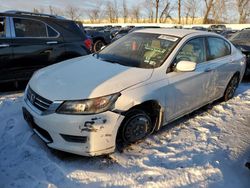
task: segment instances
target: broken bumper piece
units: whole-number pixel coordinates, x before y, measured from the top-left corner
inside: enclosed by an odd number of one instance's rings
[[[117,131],[124,117],[117,113],[109,111],[100,114],[90,115],[66,115],[54,113],[46,115],[41,115],[32,110],[27,104],[24,104],[23,113],[24,113],[24,117],[28,123],[34,131],[49,147],[60,150],[76,154],[87,156],[93,156],[102,155],[114,152],[115,148]]]

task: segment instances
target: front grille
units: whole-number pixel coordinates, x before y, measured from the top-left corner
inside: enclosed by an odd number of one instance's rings
[[[31,104],[35,106],[38,109],[43,112],[44,111],[46,111],[52,103],[53,102],[49,100],[42,97],[36,93],[29,87],[27,91],[27,98]]]

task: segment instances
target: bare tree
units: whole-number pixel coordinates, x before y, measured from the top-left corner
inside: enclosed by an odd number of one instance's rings
[[[181,21],[181,0],[178,0],[178,22],[180,25]]]
[[[155,23],[159,22],[158,21],[158,17],[159,7],[159,0],[155,0],[155,12],[156,10],[155,19]]]
[[[213,23],[224,23],[228,21],[228,19],[227,10],[231,8],[230,7],[229,4],[231,0],[214,0],[214,6],[212,6],[211,13],[211,15],[213,19]]]
[[[101,22],[102,12],[102,5],[103,5],[101,0],[95,0],[93,6],[93,8],[87,11],[88,15],[89,18],[91,23],[99,23]]]
[[[184,3],[184,10],[186,22],[187,25],[189,23],[189,19],[191,19],[191,24],[195,23],[194,22],[194,18],[196,17],[198,11],[198,7],[200,7],[200,1],[198,0],[186,0]]]
[[[79,18],[83,15],[82,14],[81,10],[77,7],[72,6],[68,6],[65,10],[65,15],[70,18],[70,19],[75,21],[81,19]]]
[[[147,19],[148,17],[149,22],[153,23],[151,22],[153,22],[154,14],[154,8],[153,10],[154,6],[154,5],[153,1],[155,0],[145,0],[144,5],[144,6],[146,10],[145,9],[146,15]]]
[[[164,2],[165,6],[162,11],[160,15],[160,20],[159,18],[160,23],[162,23],[166,22],[167,18],[168,18],[172,19],[171,14],[172,8],[169,0],[167,0]]]
[[[237,8],[238,8],[239,18],[239,23],[246,23],[248,18],[250,17],[250,1],[248,0],[236,0]]]
[[[118,7],[117,0],[113,0],[114,9],[115,21],[118,22],[119,16],[119,11]]]
[[[126,23],[128,18],[128,10],[126,0],[123,0],[123,17],[124,23]]]
[[[96,8],[89,10],[88,13],[89,18],[91,23],[100,23],[100,9],[97,9]]]
[[[115,19],[113,7],[112,3],[109,1],[108,1],[106,5],[106,13],[110,23],[113,23]]]
[[[36,13],[44,13],[45,12],[43,8],[33,8],[33,12]]]
[[[204,16],[203,20],[203,24],[207,24],[208,22],[208,17],[211,10],[214,4],[214,0],[204,0],[205,2],[205,9],[206,7]]]
[[[60,9],[54,7],[50,5],[49,8],[49,13],[52,15],[58,15],[63,16],[63,11]]]
[[[107,1],[106,6],[106,15],[110,22],[111,23],[118,22],[119,15],[118,12],[118,8],[117,1],[115,0],[113,2],[109,1]]]
[[[140,21],[140,7],[141,6],[137,5],[133,7],[131,11],[131,18],[133,23],[135,19],[136,23],[139,23]]]

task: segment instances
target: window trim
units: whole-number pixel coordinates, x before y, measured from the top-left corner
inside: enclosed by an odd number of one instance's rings
[[[13,28],[12,31],[12,38],[19,39],[54,39],[59,38],[61,34],[55,29],[51,26],[43,21],[31,18],[27,18],[19,17],[13,16],[15,17],[11,17],[10,20],[11,24],[11,28]],[[15,18],[20,19],[30,20],[39,22],[44,24],[46,29],[46,35],[48,36],[44,37],[16,37],[14,22],[14,20]],[[48,28],[46,27],[49,27],[54,30],[57,34],[57,36],[55,37],[49,37],[48,32]]]
[[[215,38],[220,39],[227,43],[229,46],[230,53],[227,55],[216,58],[209,60],[206,61],[208,62],[218,60],[220,60],[232,55],[232,47],[230,43],[226,40],[221,37],[217,36],[210,35],[212,36],[206,36],[206,40],[207,50],[208,56],[210,53],[209,44],[208,40],[210,39],[208,38]]]
[[[179,53],[186,44],[192,40],[196,39],[203,38],[204,42],[205,53],[205,57],[206,61],[199,63],[196,64],[198,65],[203,64],[208,62],[207,59],[207,54],[208,56],[207,52],[206,37],[205,35],[200,35],[198,36],[194,36],[186,40],[183,44],[178,50],[175,54],[171,61],[171,62],[168,67],[166,73],[174,72],[173,69],[174,68],[176,68],[174,67],[176,66],[172,67],[175,63],[176,58]],[[184,38],[183,36],[182,40]]]
[[[0,16],[0,18],[4,18],[5,22],[5,37],[0,37],[0,39],[11,39],[11,33],[10,24],[9,17],[7,16]]]

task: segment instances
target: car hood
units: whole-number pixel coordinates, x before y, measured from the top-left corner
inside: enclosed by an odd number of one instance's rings
[[[153,69],[147,69],[128,67],[117,64],[109,63],[96,58],[91,55],[82,57],[76,58],[69,60],[56,64],[50,66],[42,69],[36,72],[33,76],[29,83],[30,87],[41,96],[50,100],[72,100],[92,98],[106,95],[114,93],[119,92],[129,87],[145,81],[151,77]]]

